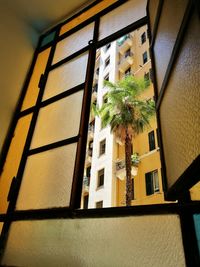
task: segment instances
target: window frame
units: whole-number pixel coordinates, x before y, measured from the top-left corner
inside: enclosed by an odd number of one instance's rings
[[[5,143],[6,144],[1,157],[0,169],[2,172],[3,164],[5,163],[6,157],[18,119],[32,112],[38,113],[36,106],[22,112],[21,109],[22,104],[34,67],[38,54],[46,49],[50,47],[53,48],[49,58],[52,58],[55,50],[56,42],[75,32],[79,29],[85,26],[92,21],[95,21],[97,26],[99,23],[99,19],[104,15],[121,5],[127,1],[117,1],[117,2],[83,22],[79,24],[61,36],[58,33],[62,25],[73,19],[70,19],[59,24],[41,37],[38,45],[28,74],[22,92],[8,136]],[[51,218],[76,218],[76,216],[88,216],[88,211],[81,213],[77,209],[77,199],[75,204],[72,205],[71,209],[67,208],[60,209],[56,211],[50,210],[43,210],[41,215],[41,210],[29,211],[25,211],[17,214],[15,210],[15,206],[21,182],[21,176],[19,175],[17,184],[14,183],[15,190],[11,198],[8,211],[6,214],[0,215],[0,221],[4,223],[4,224],[1,234],[1,241],[5,242],[11,222],[14,220],[23,220]],[[141,206],[139,207],[131,207],[131,209],[117,208],[108,209],[112,216],[121,216],[122,214],[133,215],[133,210],[137,214],[164,214],[169,211],[177,213],[181,212],[181,218],[182,229],[186,229],[185,224],[190,230],[194,228],[192,221],[187,219],[189,210],[187,210],[187,206],[183,206],[187,211],[179,210],[176,204],[169,204],[168,206],[164,205],[159,206],[156,213],[153,205],[146,207]],[[94,53],[91,52],[94,50],[93,44],[95,43],[96,47],[101,47],[107,42],[111,41],[117,38],[121,35],[129,32],[134,29],[136,29],[146,24],[150,25],[150,21],[145,17],[138,22],[137,21],[132,25],[125,28],[109,36],[104,40],[92,42],[89,44],[91,53],[90,63],[94,64]],[[154,43],[160,15],[162,10],[162,1],[159,1],[159,8],[156,13],[156,24],[153,30],[153,37],[150,35],[150,41],[152,41],[152,47]],[[28,152],[31,139],[31,133],[34,129],[34,122],[36,122],[37,114],[34,118],[30,128],[30,133],[27,138],[28,141],[24,148],[24,155],[21,160],[24,162]],[[42,38],[53,31],[57,31],[54,40],[47,44],[41,47]],[[59,66],[60,62],[53,67],[48,60],[48,66],[44,76],[40,80],[40,86],[43,88],[48,75],[48,71]],[[188,185],[183,185],[180,189],[184,191],[185,200],[189,208],[191,207],[187,197]],[[192,210],[189,214],[199,211],[199,204],[193,205]],[[80,192],[81,185],[77,183],[78,190],[73,190],[72,194],[76,195],[81,193]],[[88,75],[87,80],[88,88],[93,85],[91,79]],[[195,166],[199,164],[199,159],[190,167],[195,170]],[[153,66],[153,80],[155,80],[155,66]],[[95,31],[93,40],[95,39],[99,31]],[[93,72],[92,66],[88,71],[89,74]],[[191,172],[191,170],[186,170],[187,177]],[[165,168],[164,157],[162,156],[163,167]],[[190,239],[183,231],[184,238]],[[191,7],[188,12],[188,18],[191,13]],[[68,60],[69,58],[62,60],[62,64]],[[23,172],[23,165],[20,169],[20,173]],[[81,14],[79,11],[73,18]],[[194,246],[193,241],[188,246]],[[186,23],[181,28],[186,28]],[[159,128],[159,134],[161,138],[160,129],[160,125]],[[167,189],[167,186],[166,180],[164,183]],[[102,217],[102,211],[98,216]],[[97,4],[92,2],[91,6]],[[161,140],[161,150],[163,151]],[[149,16],[148,11],[147,7],[147,16]],[[180,37],[178,41],[182,42]],[[37,105],[40,106],[39,100]],[[103,215],[106,216],[106,211]]]

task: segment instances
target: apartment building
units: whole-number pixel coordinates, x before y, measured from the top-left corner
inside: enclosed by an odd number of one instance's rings
[[[102,129],[101,118],[93,114],[91,109],[90,121],[88,133],[88,138],[82,196],[82,207],[93,208],[123,206],[125,205],[126,185],[125,162],[125,155],[124,146],[111,131],[110,126]],[[92,105],[97,103],[100,107],[106,99],[106,94],[109,89],[104,85],[104,80],[108,80],[114,82],[124,78],[128,75],[132,75],[138,78],[143,78],[150,82],[148,88],[141,96],[142,99],[147,100],[154,99],[154,92],[153,85],[151,81],[151,62],[149,52],[149,43],[147,30],[147,26],[143,26],[134,31],[123,36],[117,40],[106,45],[97,51],[95,72],[93,84]],[[157,125],[156,116],[152,116],[150,125],[144,132],[137,135],[132,139],[132,154],[137,155],[138,162],[136,166],[132,166],[132,205],[164,203],[164,197],[162,185],[161,168],[160,155],[157,134]]]

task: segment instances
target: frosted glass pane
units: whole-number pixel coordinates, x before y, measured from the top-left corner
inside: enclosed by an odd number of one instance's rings
[[[38,118],[31,146],[31,148],[39,147],[44,145],[65,139],[78,135],[79,129],[82,104],[83,90],[78,92],[58,101],[55,102],[45,107],[40,109]]]
[[[165,158],[168,182],[169,186],[173,185],[199,154],[200,150],[200,133],[199,129],[200,121],[199,111],[200,103],[200,92],[199,88],[200,86],[199,79],[200,75],[199,60],[200,34],[199,36],[200,28],[198,14],[194,14],[190,21],[189,27],[185,35],[182,46],[180,50],[178,59],[176,60],[176,64],[172,72],[160,109],[160,115]]]
[[[39,87],[38,86],[41,75],[42,74],[44,73],[48,59],[50,51],[50,48],[44,51],[39,54],[37,59],[36,62],[31,78],[28,86],[26,95],[24,101],[23,100],[22,110],[24,110],[35,105],[38,95],[39,91]]]
[[[30,114],[20,119],[17,124],[11,143],[9,149],[3,169],[3,170],[0,177],[0,213],[5,213],[7,209],[8,206],[7,197],[13,177],[17,175],[18,170],[26,139],[30,124],[32,116],[32,114]]]
[[[65,91],[69,90],[69,89],[82,83],[85,81],[86,70],[87,66],[88,53],[85,53],[78,57],[51,71],[49,74],[47,81],[43,98],[43,100],[47,99]]]
[[[64,266],[76,267],[80,266],[84,267],[88,266],[109,267],[120,267],[124,266],[129,267],[147,267],[151,266],[156,267],[182,267],[186,266],[184,256],[179,218],[175,215],[161,215],[159,216],[141,216],[117,218],[67,219],[39,221],[34,221],[14,222],[11,226],[7,244],[2,262],[2,264],[18,266]]]
[[[200,252],[200,214],[195,214],[193,215],[194,221],[196,234],[197,242],[198,242],[199,254]]]
[[[60,34],[61,35],[66,32],[70,30],[81,23],[93,16],[97,13],[98,13],[115,2],[119,1],[117,0],[105,0],[98,3],[93,7],[83,13],[77,17],[67,23],[61,27]]]
[[[194,201],[195,200],[200,200],[200,182],[199,182],[195,185],[189,190],[190,192],[191,199]]]
[[[53,63],[55,63],[65,58],[88,45],[89,40],[93,39],[93,35],[94,23],[91,23],[82,29],[78,31],[66,38],[59,42],[58,43],[56,47],[55,55],[54,56]]]
[[[20,210],[34,209],[54,207],[60,207],[69,206],[70,196],[71,192],[72,180],[77,144],[72,144],[66,146],[54,149],[30,156],[27,161],[19,194],[17,204],[17,209]]]
[[[129,1],[105,15],[101,18],[100,23],[100,27],[99,38],[100,40],[120,30],[145,16],[146,16],[146,0],[133,0]]]
[[[155,20],[157,13],[157,9],[159,4],[159,0],[150,0],[149,3],[149,13],[150,21],[151,31],[153,31],[153,27],[154,27]]]
[[[41,47],[42,46],[43,46],[49,43],[54,40],[54,39],[56,32],[55,31],[50,33],[42,39]]]
[[[158,91],[160,91],[162,84],[172,52],[177,36],[181,24],[188,0],[175,0],[177,1],[166,0],[164,2],[162,11],[159,23],[158,30],[154,47],[155,61],[157,77]]]

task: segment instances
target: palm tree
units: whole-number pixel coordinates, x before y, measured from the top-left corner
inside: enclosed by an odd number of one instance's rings
[[[110,124],[111,130],[122,143],[125,143],[125,156],[126,178],[126,206],[131,206],[131,164],[132,166],[131,157],[131,150],[132,138],[139,133],[144,131],[144,128],[149,125],[150,117],[154,114],[155,110],[155,105],[153,100],[144,100],[140,97],[142,92],[147,88],[150,83],[143,79],[137,79],[132,76],[128,76],[125,78],[115,83],[108,81],[104,82],[105,86],[109,89],[106,95],[106,101],[102,104],[101,108],[96,107],[96,113],[101,119],[103,128]]]

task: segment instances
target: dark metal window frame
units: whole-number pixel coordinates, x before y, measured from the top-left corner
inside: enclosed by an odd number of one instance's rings
[[[149,147],[149,151],[151,151],[155,149],[156,148],[155,139],[155,134],[153,129],[152,131],[148,133],[148,137]]]
[[[22,91],[3,149],[1,156],[0,171],[2,171],[11,141],[13,133],[19,119],[28,114],[33,113],[33,117],[30,126],[23,152],[20,166],[18,171],[17,178],[22,177],[17,182],[6,214],[0,214],[0,222],[4,223],[0,239],[0,249],[2,253],[6,243],[10,226],[13,221],[24,220],[38,220],[61,218],[82,218],[105,217],[116,217],[153,214],[157,215],[164,214],[179,214],[181,222],[183,238],[186,260],[189,266],[196,266],[195,264],[199,262],[194,252],[198,254],[195,236],[194,223],[192,217],[194,213],[200,213],[200,201],[190,202],[187,193],[188,188],[197,182],[194,177],[197,172],[200,161],[199,156],[184,174],[175,189],[179,187],[179,195],[183,190],[186,194],[181,196],[178,203],[141,206],[123,207],[100,209],[78,210],[82,188],[82,180],[77,178],[82,172],[83,174],[89,116],[90,111],[89,107],[92,89],[96,52],[97,49],[142,26],[150,23],[147,18],[149,17],[147,7],[147,16],[99,41],[98,40],[98,31],[100,18],[104,15],[126,2],[126,0],[118,1],[67,32],[59,36],[59,32],[61,27],[70,20],[61,23],[40,38],[37,49],[34,54],[32,63],[24,85]],[[27,157],[30,155],[68,144],[73,143],[79,141],[76,160],[73,184],[71,195],[70,207],[41,209],[37,210],[16,211],[15,206]],[[83,105],[79,135],[34,149],[29,149],[40,108],[59,100],[84,88],[84,92]],[[49,72],[76,57],[87,51],[89,52],[88,65],[85,83],[82,84],[42,102],[42,97]],[[57,43],[92,22],[95,22],[94,33],[93,40],[85,47],[66,58],[52,65],[52,61]],[[39,95],[35,106],[21,111],[22,104],[34,69],[38,54],[51,46],[51,50],[45,71],[41,78]],[[180,29],[173,54],[168,67],[159,97],[156,95],[159,142],[161,147],[161,153],[162,167],[164,176],[163,183],[165,194],[167,191],[166,172],[161,135],[159,113],[159,109],[169,76],[171,70],[177,56],[181,41],[193,8],[193,1],[189,0],[189,4]],[[152,48],[154,43],[163,3],[163,0],[160,0],[152,36],[150,36],[151,43],[150,47],[151,57],[153,68],[153,78],[154,86],[156,89],[155,68],[154,57]],[[55,30],[55,37],[53,41],[41,47],[42,39]],[[192,184],[184,183],[186,176],[192,174]],[[79,13],[71,18],[72,19],[81,14]],[[97,3],[101,1],[95,1]]]

